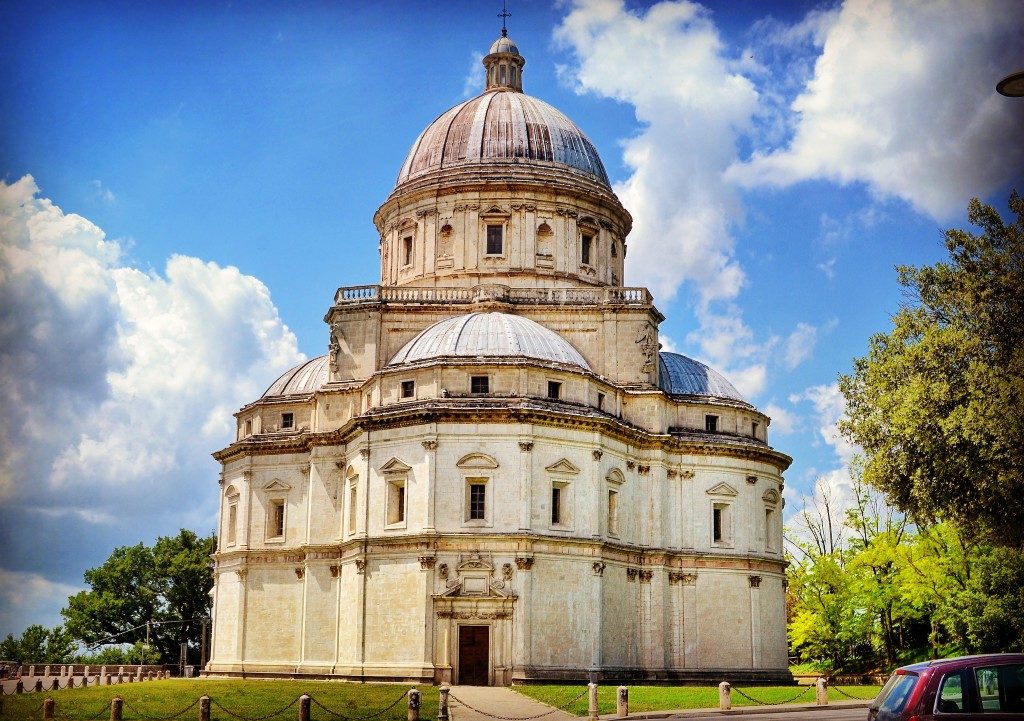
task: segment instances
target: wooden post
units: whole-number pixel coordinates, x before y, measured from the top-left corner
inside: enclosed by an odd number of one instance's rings
[[[55,703],[52,698],[48,698],[44,700],[43,705],[44,721],[52,721],[54,718],[54,713]]]
[[[211,700],[209,696],[205,695],[200,698],[199,707],[199,721],[210,721],[211,707]]]
[[[50,690],[60,690],[59,677],[53,677]]]
[[[111,706],[110,721],[122,721],[122,715],[123,699],[119,696],[115,696],[111,701]]]
[[[731,709],[731,686],[728,682],[724,681],[719,684],[719,708],[722,710],[727,710]]]
[[[588,717],[589,721],[598,721],[598,687],[596,683],[590,682],[588,685]]]
[[[617,716],[621,718],[627,717],[629,713],[628,691],[628,687],[624,686],[619,686],[617,690]]]
[[[299,721],[310,721],[310,714],[311,700],[310,696],[304,694],[299,697]]]
[[[37,678],[35,683],[34,690],[34,691],[38,692],[42,692],[43,690],[43,682],[41,678]]]
[[[407,721],[420,721],[420,693],[417,689],[413,688],[408,691],[407,717]]]
[[[448,709],[449,699],[450,687],[446,686],[442,686],[439,690],[439,708],[438,721],[449,721],[449,707]]]
[[[18,679],[16,683],[15,692],[16,694],[20,694],[24,693],[24,684],[22,680]]]
[[[828,696],[827,683],[826,679],[819,677],[816,682],[816,697],[817,705],[828,705]]]

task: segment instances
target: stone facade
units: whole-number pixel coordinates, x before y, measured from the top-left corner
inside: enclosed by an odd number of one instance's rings
[[[682,386],[669,381],[656,338],[661,316],[646,289],[621,285],[630,217],[612,192],[595,155],[574,165],[533,146],[509,158],[486,139],[496,131],[470,101],[450,118],[471,117],[465,133],[482,138],[478,154],[444,168],[452,132],[424,134],[412,150],[397,187],[375,215],[381,246],[381,285],[339,289],[324,319],[329,328],[328,354],[287,373],[263,397],[237,412],[238,440],[214,455],[221,463],[221,515],[215,573],[212,653],[208,673],[500,684],[545,679],[787,678],[781,475],[791,461],[766,443],[769,421],[711,369],[677,355],[672,360],[692,377]],[[539,118],[539,102],[520,93],[522,58],[507,37],[486,58],[490,93],[508,93],[507,105]],[[569,136],[562,117],[539,130],[523,123],[523,142],[559,135],[567,146],[591,147]],[[499,83],[498,62],[517,69],[513,82]],[[520,318],[511,337],[498,337],[508,316]],[[456,339],[443,324],[465,316]],[[438,149],[423,146],[435,134],[443,139]]]

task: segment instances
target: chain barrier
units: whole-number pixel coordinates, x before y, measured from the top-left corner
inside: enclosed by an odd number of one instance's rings
[[[401,702],[407,698],[407,693],[404,693],[387,707],[367,716],[352,717],[337,712],[327,707],[315,698],[310,697],[312,703],[329,714],[333,717],[345,721],[367,721],[376,718],[393,709]]]
[[[736,692],[748,700],[759,705],[767,705],[771,706],[791,703],[796,700],[807,694],[808,691],[815,690],[815,686],[807,686],[796,695],[788,699],[780,701],[765,701],[757,699],[751,696],[738,687],[731,687],[731,690]]]
[[[55,706],[55,715],[63,719],[83,719],[83,711],[78,707],[68,704],[57,703]],[[110,704],[106,703],[95,712],[84,716],[84,721],[94,721],[105,715],[109,710]],[[65,705],[74,716],[69,716],[62,712]]]
[[[136,714],[146,721],[171,721],[178,718],[188,711],[195,707],[199,704],[200,699],[197,699],[179,711],[168,716],[152,716],[146,714],[129,704],[125,699],[123,703],[124,707]]]
[[[453,694],[449,693],[449,699],[475,712],[500,721],[530,721],[544,717],[566,709],[587,694],[589,687],[584,687],[581,693],[574,698],[562,705],[536,715],[530,716],[502,716],[496,715],[475,707],[458,698]]]
[[[864,701],[868,701],[873,700],[875,696],[869,698],[865,698],[852,695],[844,691],[837,685],[833,685],[829,682],[827,687],[836,691],[840,694],[852,700]]]
[[[234,718],[244,721],[266,721],[280,715],[294,706],[300,701],[298,697],[284,707],[272,713],[259,717],[248,717],[234,712],[226,708],[216,701],[211,698],[211,706],[214,706],[225,713]]]

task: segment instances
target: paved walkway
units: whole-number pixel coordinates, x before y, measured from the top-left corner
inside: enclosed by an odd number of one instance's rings
[[[537,701],[504,687],[466,686],[452,686],[450,695],[449,709],[453,721],[494,721],[494,719],[523,719],[527,717],[539,717],[536,721],[578,721],[577,717]]]

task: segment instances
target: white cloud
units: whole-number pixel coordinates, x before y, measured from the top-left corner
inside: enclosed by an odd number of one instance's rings
[[[793,394],[789,399],[791,403],[806,401],[811,402],[816,413],[819,437],[828,445],[832,447],[838,459],[847,467],[857,452],[857,447],[842,436],[837,425],[845,412],[845,400],[836,382],[828,385],[820,385],[809,387],[799,394]]]
[[[96,197],[104,203],[108,205],[113,205],[117,199],[116,195],[99,180],[95,179],[89,182]]]
[[[672,297],[683,282],[692,282],[701,305],[736,297],[746,277],[734,255],[729,225],[742,217],[742,209],[735,191],[721,176],[736,156],[738,133],[750,127],[758,96],[749,80],[732,70],[717,30],[704,7],[684,0],[658,3],[643,11],[628,10],[620,0],[577,1],[556,31],[556,38],[573,49],[578,63],[571,70],[579,92],[590,92],[631,104],[641,127],[638,134],[624,142],[624,159],[632,175],[614,188],[635,219],[626,266],[629,277],[650,287],[662,300]]]
[[[817,269],[821,270],[829,280],[833,280],[836,276],[835,267],[837,259],[832,257],[827,260],[817,265]]]
[[[1017,66],[1024,35],[1019,3],[1011,0],[969,2],[922,0],[847,0],[818,37],[822,47],[811,78],[791,106],[795,130],[787,148],[762,147],[746,163],[733,165],[726,177],[750,185],[787,186],[803,180],[821,178],[841,183],[865,182],[876,195],[898,197],[940,220],[962,211],[971,195],[985,196],[1018,175],[1024,163],[1024,146],[1019,141],[1020,128],[1024,125],[1024,106],[995,94],[994,81]]]
[[[162,274],[123,265],[121,247],[85,218],[64,212],[39,194],[33,178],[27,176],[12,184],[0,183],[0,383],[4,389],[5,411],[0,417],[0,497],[3,501],[5,532],[26,554],[47,547],[54,523],[115,532],[117,542],[134,543],[191,523],[201,532],[209,531],[216,506],[216,465],[208,455],[232,439],[232,411],[256,397],[276,375],[301,359],[294,335],[283,324],[263,283],[234,269],[183,256],[170,257]]]
[[[668,336],[663,334],[659,334],[659,342],[661,351],[673,353],[678,353],[679,351],[678,347],[674,340]]]
[[[790,370],[794,369],[802,363],[812,357],[818,335],[818,329],[814,326],[801,321],[785,340],[784,364]]]
[[[26,626],[35,623],[50,627],[62,622],[59,611],[69,596],[82,589],[68,584],[53,582],[36,573],[11,571],[0,568],[0,629],[12,629],[8,632],[20,633]]]
[[[794,413],[774,403],[769,403],[763,408],[764,412],[771,420],[771,429],[773,434],[784,436],[790,435],[797,429],[799,420],[798,416]]]
[[[479,52],[475,51],[471,55],[471,61],[463,82],[462,97],[467,98],[474,97],[484,91],[485,77],[485,72],[482,64],[483,54]]]

